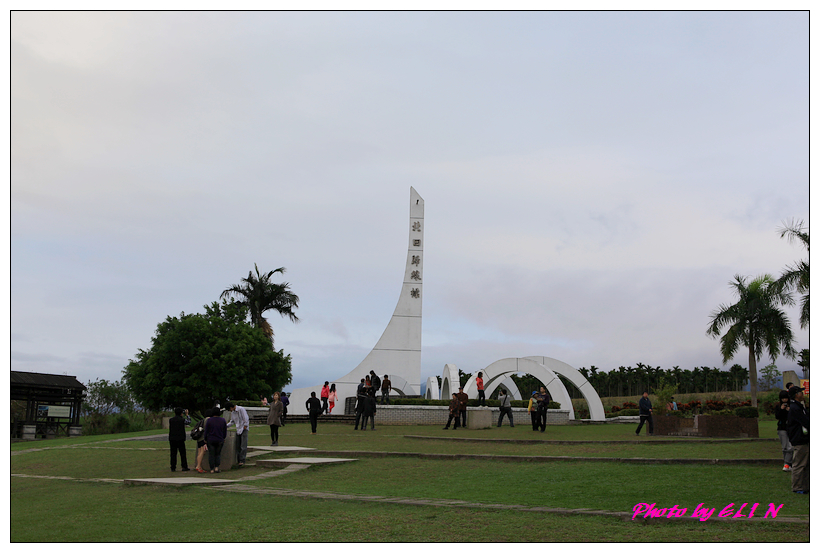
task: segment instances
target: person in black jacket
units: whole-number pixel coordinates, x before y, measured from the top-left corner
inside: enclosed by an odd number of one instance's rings
[[[645,422],[648,422],[648,435],[653,437],[654,427],[652,415],[652,404],[648,397],[648,391],[644,391],[642,397],[639,401],[639,410],[640,422],[635,434],[640,436],[640,432]]]
[[[787,430],[789,441],[794,449],[791,475],[792,491],[799,494],[809,494],[809,418],[807,410],[802,404],[804,387],[793,386],[789,389],[790,405],[787,421]]]
[[[185,445],[186,435],[185,424],[185,420],[182,416],[185,411],[180,406],[175,409],[175,416],[169,420],[169,435],[170,453],[171,471],[175,473],[177,462],[177,452],[178,450],[181,461],[182,471],[189,471],[187,460],[187,455]]]
[[[788,438],[787,427],[787,422],[790,405],[789,402],[789,395],[787,391],[783,390],[779,394],[779,404],[775,410],[775,414],[777,421],[777,433],[781,443],[784,462],[783,471],[792,471],[793,448]]]
[[[312,433],[312,434],[316,434],[318,418],[322,411],[322,403],[316,396],[316,392],[311,392],[311,397],[306,402],[306,409],[308,410]]]

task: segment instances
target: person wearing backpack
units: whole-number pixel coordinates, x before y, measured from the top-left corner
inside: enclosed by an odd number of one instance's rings
[[[528,412],[530,413],[533,431],[538,431],[540,426],[540,417],[538,411],[538,392],[534,390],[528,404]]]

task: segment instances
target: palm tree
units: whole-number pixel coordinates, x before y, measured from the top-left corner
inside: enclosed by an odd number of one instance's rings
[[[752,406],[757,407],[757,376],[756,363],[766,349],[774,362],[781,350],[785,356],[792,358],[796,355],[793,345],[794,339],[788,318],[780,306],[794,304],[790,294],[777,285],[771,276],[767,274],[756,278],[747,285],[745,276],[736,275],[730,286],[734,287],[739,299],[735,305],[721,304],[711,315],[711,321],[706,334],[716,339],[724,327],[728,327],[726,332],[720,339],[724,365],[733,357],[741,344],[749,348],[749,374]]]
[[[281,267],[262,275],[254,264],[256,274],[249,272],[248,278],[243,278],[240,284],[233,285],[222,292],[220,298],[234,297],[236,302],[247,307],[251,318],[251,323],[254,327],[261,328],[265,334],[273,342],[274,331],[263,315],[267,310],[274,310],[284,317],[288,318],[293,322],[300,321],[293,311],[298,308],[299,297],[290,290],[289,283],[281,283],[277,284],[270,281],[271,277],[276,273],[284,273],[286,269]]]
[[[809,327],[809,260],[801,260],[792,265],[788,265],[776,284],[784,291],[796,290],[798,294],[803,294],[801,302],[800,328]],[[809,252],[809,235],[804,226],[803,221],[792,220],[779,229],[781,238],[785,236],[791,242],[798,240]]]

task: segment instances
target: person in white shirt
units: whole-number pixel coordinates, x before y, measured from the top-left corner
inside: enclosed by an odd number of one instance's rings
[[[244,466],[246,457],[248,439],[249,417],[245,409],[241,406],[228,402],[225,407],[231,412],[231,419],[227,426],[235,425],[237,434],[235,444],[236,448],[237,462],[239,467]]]

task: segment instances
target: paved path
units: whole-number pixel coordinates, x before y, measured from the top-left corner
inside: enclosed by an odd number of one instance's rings
[[[782,458],[758,459],[745,459],[665,458],[616,457],[545,456],[513,455],[478,454],[445,454],[406,452],[372,451],[358,451],[314,450],[311,454],[324,455],[337,455],[361,457],[393,457],[418,458],[440,460],[478,460],[497,461],[534,462],[538,463],[559,461],[568,462],[608,462],[646,464],[680,464],[713,465],[764,464],[782,464]]]
[[[296,497],[329,500],[384,503],[402,504],[426,507],[450,507],[487,510],[508,510],[568,515],[587,515],[616,517],[630,522],[634,513],[630,512],[585,509],[576,509],[510,504],[485,503],[457,500],[366,495],[271,488],[261,488],[239,484],[232,484],[211,488],[210,490],[227,492]],[[739,519],[745,522],[772,522],[809,524],[809,515],[804,516],[768,518],[757,517]],[[638,522],[669,522],[691,520],[691,516],[671,519],[661,518],[645,520],[641,518]],[[737,523],[738,519],[722,518],[715,516],[708,518],[709,522],[723,522],[732,521]]]
[[[687,438],[675,438],[669,439],[662,437],[652,437],[618,440],[551,440],[529,439],[506,439],[440,436],[406,435],[404,437],[409,439],[440,440],[460,442],[505,443],[530,444],[563,445],[598,444],[617,445],[661,445],[679,443],[724,443],[771,441],[779,441],[778,438]]]

